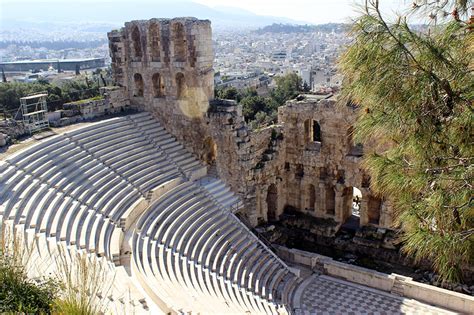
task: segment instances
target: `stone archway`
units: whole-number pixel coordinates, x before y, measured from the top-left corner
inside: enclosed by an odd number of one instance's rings
[[[186,37],[184,25],[181,23],[176,23],[172,25],[173,33],[173,38],[172,40],[174,44],[174,60],[177,62],[185,62],[186,58]]]
[[[215,163],[217,156],[217,146],[213,139],[210,137],[208,137],[204,140],[203,145],[203,151],[202,160],[209,165],[211,165]]]
[[[360,214],[362,203],[362,193],[360,189],[356,187],[346,187],[343,192],[343,207],[342,219],[344,223],[344,226],[355,230],[360,227]]]
[[[142,56],[142,50],[141,37],[140,32],[137,26],[135,25],[132,30],[131,37],[133,45],[133,55],[136,59],[136,61],[141,60]]]
[[[149,39],[151,51],[151,59],[153,62],[157,62],[161,61],[160,44],[160,38],[161,40],[160,31],[160,27],[158,23],[152,23],[149,28]]]
[[[267,217],[268,221],[276,221],[277,219],[278,203],[278,190],[276,185],[275,184],[271,184],[268,189],[267,194],[266,200],[267,206]]]

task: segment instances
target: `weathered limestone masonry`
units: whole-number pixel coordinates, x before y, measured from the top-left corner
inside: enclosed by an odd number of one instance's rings
[[[124,87],[132,106],[149,111],[155,115],[167,129],[198,156],[203,157],[207,154],[204,144],[208,134],[207,125],[202,122],[214,93],[214,86],[213,57],[210,21],[191,18],[175,18],[173,19],[153,19],[146,21],[134,21],[125,23],[125,27],[108,33],[113,72],[116,84]]]
[[[362,193],[360,204],[360,226],[370,225],[378,227],[391,227],[391,208],[388,203],[373,195],[369,187],[370,179],[361,167],[362,146],[352,144],[352,126],[356,113],[352,107],[339,108],[334,100],[319,100],[308,96],[300,101],[294,100],[279,108],[278,124],[257,130],[249,130],[243,118],[240,107],[229,101],[213,101],[208,114],[212,137],[217,146],[216,160],[220,177],[244,197],[246,205],[246,216],[253,225],[263,221],[276,221],[287,206],[314,217],[332,219],[338,224],[337,228],[351,216],[353,203],[353,188],[358,188]]]
[[[363,149],[362,145],[353,144],[352,136],[353,130],[352,126],[356,117],[356,109],[349,106],[341,107],[336,105],[336,100],[319,100],[308,96],[300,101],[294,100],[279,108],[278,119],[283,126],[283,133],[285,153],[285,159],[284,163],[285,175],[279,185],[276,186],[276,191],[281,200],[272,208],[267,209],[268,212],[275,212],[279,216],[284,206],[291,206],[305,213],[316,217],[333,219],[340,224],[345,221],[352,215],[353,197],[353,188],[359,189],[362,194],[360,202],[360,226],[370,225],[382,227],[390,227],[392,223],[392,210],[388,202],[376,197],[369,188],[370,178],[363,169],[361,164]],[[261,192],[268,195],[268,189]]]
[[[290,102],[279,109],[278,124],[258,130],[250,130],[244,120],[241,108],[234,101],[213,100],[213,57],[210,21],[192,18],[177,18],[127,22],[122,29],[108,33],[113,72],[116,83],[122,88],[116,92],[129,99],[132,107],[148,111],[155,115],[168,131],[203,161],[216,167],[218,175],[236,192],[242,196],[245,204],[243,214],[253,226],[261,222],[278,220],[285,208],[292,208],[315,217],[333,220],[335,230],[352,215],[354,188],[361,190],[359,226],[389,227],[391,223],[391,210],[387,203],[372,194],[369,187],[370,178],[366,175],[361,166],[362,147],[351,142],[352,124],[356,115],[353,108],[337,108],[334,100],[322,100],[310,95]]]

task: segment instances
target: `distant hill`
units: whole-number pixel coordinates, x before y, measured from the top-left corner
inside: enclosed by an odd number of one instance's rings
[[[334,32],[339,33],[344,32],[348,30],[348,24],[338,23],[332,23],[316,25],[312,25],[304,24],[306,25],[290,24],[274,23],[261,28],[255,31],[257,34],[272,33],[287,33],[285,34],[296,33],[321,32]]]
[[[296,24],[304,22],[278,17],[257,15],[249,11],[230,7],[217,7],[213,8],[187,0],[146,0],[124,1],[101,1],[85,3],[78,1],[31,1],[30,3],[9,1],[1,5],[1,24],[3,29],[8,29],[20,27],[25,27],[25,22],[39,24],[39,22],[76,24],[81,23],[99,23],[121,25],[127,21],[138,19],[165,18],[188,16],[211,20],[213,27],[223,28],[227,27],[250,28],[262,27],[272,23],[289,23]]]

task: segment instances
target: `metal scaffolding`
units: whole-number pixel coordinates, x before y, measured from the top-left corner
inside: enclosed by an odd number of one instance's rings
[[[46,93],[41,93],[20,98],[20,109],[22,113],[23,123],[28,129],[31,134],[36,131],[37,131],[49,128],[49,123],[47,115],[47,105],[46,98],[48,94]]]

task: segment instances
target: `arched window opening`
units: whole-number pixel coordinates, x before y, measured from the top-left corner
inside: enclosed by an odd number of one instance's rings
[[[321,128],[318,122],[317,121],[313,121],[312,126],[312,141],[315,142],[322,142],[321,133]]]
[[[355,187],[353,187],[352,190],[352,195],[351,210],[351,214],[355,216],[360,217],[360,209],[362,197],[362,193],[361,190]]]
[[[277,188],[275,184],[271,184],[268,189],[266,201],[267,205],[267,213],[268,221],[276,221],[277,219],[278,199],[278,192]]]
[[[157,62],[161,61],[160,57],[160,48],[161,50],[160,43],[160,28],[158,24],[156,23],[152,23],[149,28],[149,33],[151,52],[151,59],[153,62]]]
[[[309,150],[315,151],[319,151],[321,147],[321,142],[322,138],[321,133],[321,128],[318,122],[314,120],[310,119],[309,119],[304,122],[304,132],[305,136],[304,137],[306,145],[306,149]]]
[[[325,198],[326,208],[326,214],[330,215],[334,215],[335,213],[335,192],[333,187],[327,187],[326,190]]]
[[[183,74],[182,73],[178,73],[177,75],[176,73],[176,79],[177,93],[177,97],[178,99],[182,99],[185,97],[186,85],[185,78]]]
[[[137,59],[141,59],[142,55],[142,49],[140,32],[137,26],[134,26],[132,32],[131,36],[133,44],[133,49],[134,55]]]
[[[156,98],[163,97],[164,95],[164,85],[162,81],[162,78],[159,73],[155,73],[152,77],[153,90],[155,99]]]
[[[174,49],[174,60],[178,62],[184,62],[186,59],[186,42],[184,26],[182,23],[175,23],[173,26],[173,31],[174,37],[173,35]]]
[[[316,197],[316,189],[314,185],[313,184],[309,184],[307,190],[308,188],[308,202],[307,209],[311,211],[314,211],[315,207]]]
[[[144,93],[144,85],[142,75],[138,73],[137,73],[135,74],[134,75],[134,81],[135,85],[134,96],[137,97],[143,97]]]

